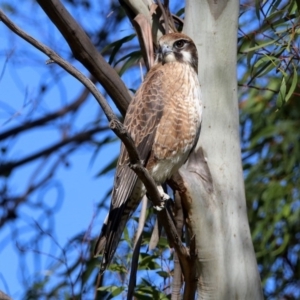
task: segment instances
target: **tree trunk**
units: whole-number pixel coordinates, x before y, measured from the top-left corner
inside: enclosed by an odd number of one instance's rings
[[[254,299],[258,300],[263,298],[260,280],[247,217],[239,134],[239,121],[236,72],[237,33],[239,4],[237,0],[228,1],[224,0],[186,0],[184,33],[192,37],[198,48],[199,60],[199,78],[202,90],[204,109],[201,136],[197,147],[199,150],[196,165],[192,156],[188,165],[181,170],[189,195],[192,200],[189,215],[192,228],[196,239],[197,271],[199,276],[198,287],[198,299]]]

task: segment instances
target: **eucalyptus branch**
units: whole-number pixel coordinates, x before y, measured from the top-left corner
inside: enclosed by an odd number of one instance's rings
[[[3,300],[12,300],[12,298],[11,298],[6,294],[0,290],[0,299]]]
[[[70,14],[59,0],[36,0],[53,23],[62,34],[69,45],[76,59],[82,63],[89,71],[101,84],[113,100],[123,116],[125,115],[128,106],[131,100],[131,97],[125,85],[116,72],[105,60],[93,44],[83,29]]]
[[[159,206],[161,205],[160,195],[153,179],[143,165],[139,157],[138,152],[132,139],[120,121],[119,121],[101,93],[97,89],[90,79],[85,76],[69,63],[62,58],[51,49],[38,41],[26,33],[22,30],[6,17],[6,16],[0,9],[0,20],[2,20],[4,24],[14,32],[36,48],[47,55],[51,60],[59,65],[70,74],[81,82],[85,86],[86,86],[95,98],[101,107],[110,123],[110,127],[123,142],[128,152],[130,160],[131,168],[143,182],[149,194],[154,205]],[[2,166],[2,172],[8,172],[12,170],[12,167],[18,166],[34,159],[40,156],[49,154],[49,151],[53,152],[53,149],[62,146],[59,144],[41,153],[38,153],[20,161],[3,165]],[[69,141],[62,141],[60,142],[64,144]]]
[[[51,49],[45,45],[35,39],[29,35],[11,21],[8,18],[0,9],[0,20],[9,28],[15,33],[36,48],[48,56],[52,61],[56,63],[60,66],[66,71],[82,83],[86,87],[87,87],[99,104],[104,112],[108,120],[110,121],[116,118],[115,114],[107,103],[105,99],[99,92],[96,87],[90,79],[85,76],[78,70],[68,62],[61,57]]]
[[[161,225],[158,218],[157,217],[154,225],[152,231],[151,237],[149,243],[148,248],[150,251],[156,248],[157,245],[159,241],[161,233]]]
[[[138,152],[132,139],[121,122],[117,118],[101,93],[97,89],[95,85],[84,75],[69,63],[62,58],[51,49],[38,41],[26,33],[9,20],[4,13],[0,9],[0,18],[7,27],[36,48],[47,55],[51,60],[51,62],[55,62],[70,74],[81,82],[93,95],[101,107],[110,123],[110,127],[123,142],[129,155],[130,161],[130,168],[134,171],[145,186],[148,194],[152,202],[155,206],[161,206],[161,199],[155,182],[145,167],[140,159]],[[157,213],[161,222],[164,227],[171,245],[173,245],[181,259],[188,259],[189,256],[187,248],[182,244],[181,239],[178,235],[174,222],[172,218],[172,213],[168,203],[166,204],[166,208]],[[37,0],[40,4],[48,7],[54,3],[58,5],[59,1],[53,0],[47,1],[47,5],[44,4],[43,1]],[[24,164],[29,158],[27,158],[13,164],[14,165]],[[11,170],[12,164],[8,164],[6,164],[6,171]],[[30,157],[31,160],[37,157],[37,153]],[[38,154],[40,155],[47,155],[48,151]]]
[[[243,87],[252,88],[258,90],[265,90],[270,91],[274,93],[276,93],[280,92],[266,87],[258,87],[253,85],[245,84],[238,84],[239,87]]]
[[[172,286],[172,298],[170,299],[180,299],[180,292],[182,285],[182,272],[181,268],[180,261],[176,252],[174,254],[174,272]],[[174,211],[176,223],[177,233],[181,238],[182,234],[184,223],[184,217],[183,210],[181,202],[181,199],[179,194],[178,191],[175,191],[174,203],[175,203],[174,207]]]
[[[133,298],[134,289],[136,285],[136,277],[138,266],[138,261],[140,250],[140,249],[142,242],[142,235],[146,219],[147,208],[148,200],[146,196],[144,196],[142,200],[142,207],[140,213],[138,225],[138,227],[136,231],[135,240],[134,238],[133,252],[131,266],[130,276],[127,295],[127,299],[129,299],[129,300]]]

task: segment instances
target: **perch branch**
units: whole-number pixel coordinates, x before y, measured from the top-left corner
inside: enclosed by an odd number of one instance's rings
[[[47,55],[51,60],[59,65],[70,74],[80,81],[85,86],[86,86],[95,98],[101,107],[110,123],[110,127],[123,142],[129,155],[130,161],[130,168],[134,171],[145,186],[151,200],[155,206],[160,206],[161,202],[160,196],[156,184],[146,168],[145,169],[141,161],[137,150],[132,139],[122,124],[117,118],[103,96],[99,92],[94,84],[74,67],[62,58],[51,49],[39,42],[23,31],[7,18],[5,14],[0,9],[0,20],[2,20],[4,24],[14,32],[39,50]],[[186,261],[189,259],[189,255],[188,251],[181,241],[181,239],[178,235],[174,222],[172,218],[172,213],[168,203],[167,202],[166,208],[159,212],[158,215],[165,230],[169,240],[176,250],[181,261]],[[47,7],[53,5],[54,2],[59,4],[59,1],[47,1],[47,6],[42,0],[37,0],[40,4]],[[185,268],[182,269],[185,276]],[[86,40],[86,34],[84,40]]]
[[[110,123],[110,127],[123,142],[128,152],[130,160],[131,168],[143,182],[149,194],[154,205],[159,206],[161,205],[160,195],[153,179],[147,170],[143,166],[137,150],[133,141],[121,122],[119,121],[101,93],[97,89],[90,79],[85,76],[69,63],[62,58],[51,49],[38,41],[26,33],[8,19],[6,15],[0,10],[0,20],[2,20],[5,25],[22,38],[39,50],[47,55],[51,60],[59,65],[70,74],[81,82],[93,95],[101,107]]]

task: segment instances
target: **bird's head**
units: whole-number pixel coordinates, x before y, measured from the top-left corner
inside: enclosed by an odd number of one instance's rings
[[[163,36],[159,39],[158,44],[158,51],[156,57],[156,63],[161,63],[163,64],[176,61],[182,63],[186,63],[192,66],[197,73],[198,69],[198,56],[196,47],[192,39],[185,35],[181,33],[171,33]]]

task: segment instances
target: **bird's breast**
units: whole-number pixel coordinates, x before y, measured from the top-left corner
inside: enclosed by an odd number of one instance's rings
[[[149,161],[149,169],[154,179],[159,183],[164,181],[172,175],[186,160],[197,139],[201,122],[202,108],[200,87],[197,75],[193,68],[186,64],[173,64],[169,63],[169,69],[174,71],[171,78],[164,77],[163,94],[164,104],[164,108],[162,116],[157,128],[152,151],[151,161]]]

